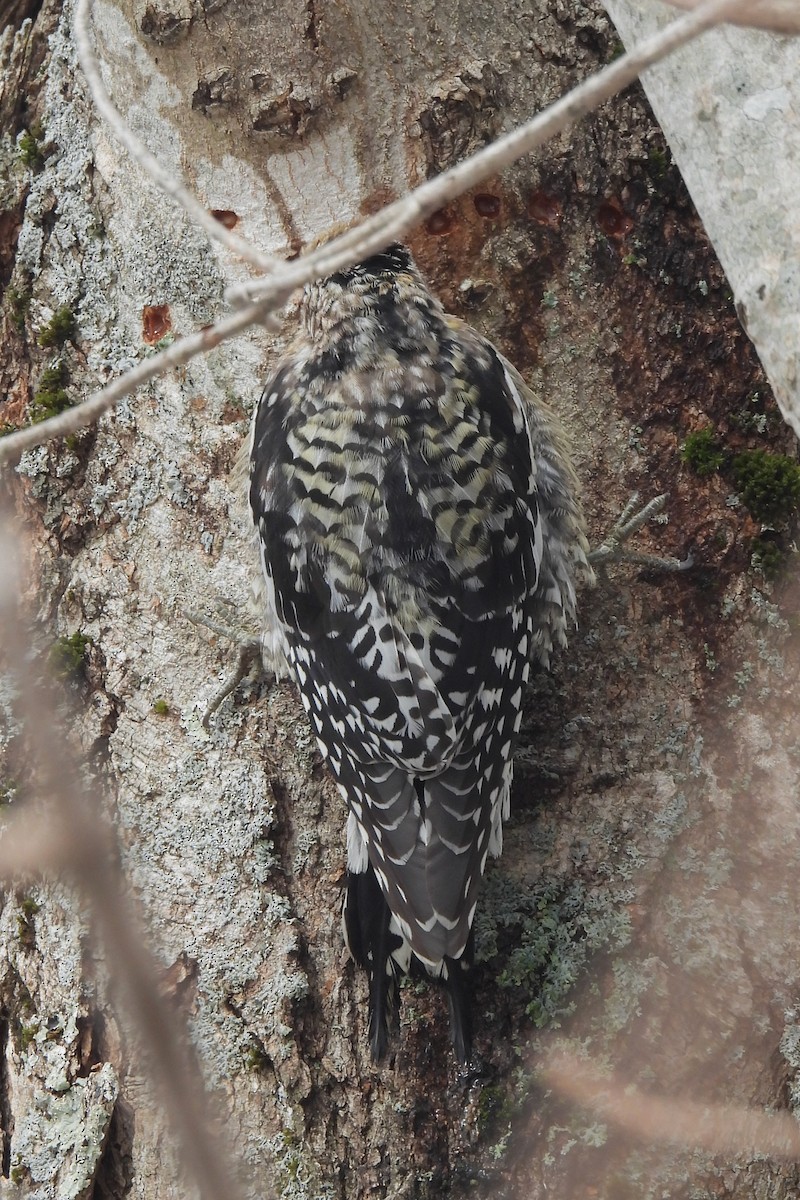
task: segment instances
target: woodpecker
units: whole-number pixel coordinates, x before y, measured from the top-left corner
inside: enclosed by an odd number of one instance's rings
[[[293,676],[319,747],[347,805],[347,883],[343,921],[349,950],[369,976],[369,1045],[375,1062],[385,1056],[396,1015],[398,976],[420,967],[444,982],[449,997],[451,1038],[459,1062],[470,1060],[472,1034],[467,973],[473,958],[473,920],[487,856],[500,854],[512,776],[512,757],[531,662],[545,666],[574,621],[577,581],[591,575],[578,485],[557,420],[531,393],[518,373],[488,340],[445,311],[424,282],[406,246],[397,244],[305,288],[300,304],[298,333],[267,384],[253,417],[250,466],[250,500],[264,574],[265,647]]]

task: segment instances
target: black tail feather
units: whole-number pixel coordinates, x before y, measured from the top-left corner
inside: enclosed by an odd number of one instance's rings
[[[390,932],[390,911],[371,865],[362,873],[348,873],[347,890],[344,913],[345,934],[350,952],[357,963],[368,972],[369,980],[369,1041],[372,1058],[377,1063],[385,1057],[389,1042],[390,1024],[393,1030],[398,1021],[396,973],[391,953],[400,940]]]
[[[456,1058],[463,1065],[469,1064],[472,1056],[472,999],[469,975],[474,959],[474,935],[471,929],[464,952],[458,959],[446,958],[446,986],[449,1006],[450,1024],[450,1036]]]
[[[401,946],[401,939],[390,930],[391,912],[372,868],[370,864],[363,873],[348,873],[344,915],[345,936],[352,958],[367,972],[369,979],[369,1044],[373,1061],[380,1063],[386,1055],[391,1034],[396,1033],[399,1022],[397,975],[398,967],[391,954]],[[443,978],[448,997],[450,1020],[450,1036],[456,1058],[463,1065],[469,1064],[472,1056],[472,1001],[469,975],[474,959],[474,934],[471,930],[464,952],[458,959],[446,957]],[[426,974],[422,964],[413,958],[411,969]]]

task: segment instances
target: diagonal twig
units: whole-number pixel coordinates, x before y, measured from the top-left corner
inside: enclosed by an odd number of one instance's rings
[[[554,1057],[544,1068],[545,1078],[562,1094],[645,1143],[666,1142],[689,1148],[704,1149],[714,1154],[764,1155],[774,1159],[797,1160],[800,1156],[800,1127],[790,1112],[766,1112],[736,1104],[707,1104],[690,1101],[684,1096],[676,1098],[643,1093],[632,1087],[629,1082],[603,1072],[582,1060],[565,1054]]]
[[[733,13],[729,19],[734,24],[785,34],[800,34],[800,6],[796,0],[750,0],[741,13]],[[696,9],[702,0],[665,0],[671,5],[685,10]]]
[[[712,27],[747,11],[748,0],[707,0],[702,5],[588,79],[523,126],[344,233],[306,255],[277,269],[271,276],[229,290],[228,297],[232,303],[257,303],[183,340],[155,358],[147,361],[71,410],[0,439],[0,462],[16,460],[22,450],[77,431],[95,420],[146,379],[153,378],[243,330],[283,304],[295,289],[353,264],[404,236],[409,230],[452,199],[507,166],[568,127],[634,81],[641,72]],[[171,194],[177,194],[167,174],[153,158],[158,170],[153,177]],[[88,19],[92,0],[79,0],[82,14]],[[115,129],[122,121],[106,97],[105,105],[114,111]],[[153,159],[146,150],[143,165]]]
[[[633,82],[645,70],[711,28],[747,10],[749,0],[707,0],[695,10],[648,39],[582,83],[525,124],[418,188],[343,234],[294,262],[280,278],[297,286],[340,270],[384,248],[389,242],[401,239],[407,232],[451,200],[495,174],[571,126]],[[232,303],[269,296],[274,280],[255,280],[229,290],[228,297]]]
[[[43,444],[51,439],[76,433],[92,424],[143,383],[158,377],[174,366],[178,366],[236,336],[255,323],[264,321],[272,301],[259,301],[191,335],[177,340],[165,350],[144,360],[80,404],[44,421],[21,429],[0,438],[0,464],[4,461],[15,461],[23,451]]]

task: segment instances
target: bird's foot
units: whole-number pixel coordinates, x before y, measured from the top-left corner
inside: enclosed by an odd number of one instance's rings
[[[626,542],[650,519],[662,511],[666,503],[667,495],[663,494],[652,499],[639,509],[639,493],[633,493],[620,516],[602,543],[588,554],[588,561],[592,566],[602,568],[613,562],[626,562],[653,570],[674,572],[686,570],[694,565],[692,555],[683,560],[668,558],[642,553],[626,548]]]
[[[225,700],[253,670],[254,665],[258,662],[261,672],[269,679],[273,678],[263,667],[260,638],[231,622],[231,611],[235,608],[229,602],[218,600],[214,606],[222,619],[215,618],[186,609],[182,610],[183,614],[192,624],[205,629],[234,643],[237,648],[236,664],[207,702],[200,721],[204,729],[208,729],[211,718]]]

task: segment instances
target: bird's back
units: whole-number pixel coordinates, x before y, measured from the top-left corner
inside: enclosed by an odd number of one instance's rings
[[[512,751],[531,654],[561,639],[574,610],[573,578],[585,560],[581,517],[572,474],[548,413],[529,409],[522,382],[494,348],[466,325],[444,315],[400,246],[350,272],[313,286],[306,297],[304,329],[264,392],[254,424],[251,495],[276,622],[314,731],[350,808],[349,868],[356,875],[373,870],[395,929],[412,953],[436,972],[465,953],[487,854],[499,852],[503,816],[507,813]],[[350,941],[363,945],[363,929],[352,929]]]

